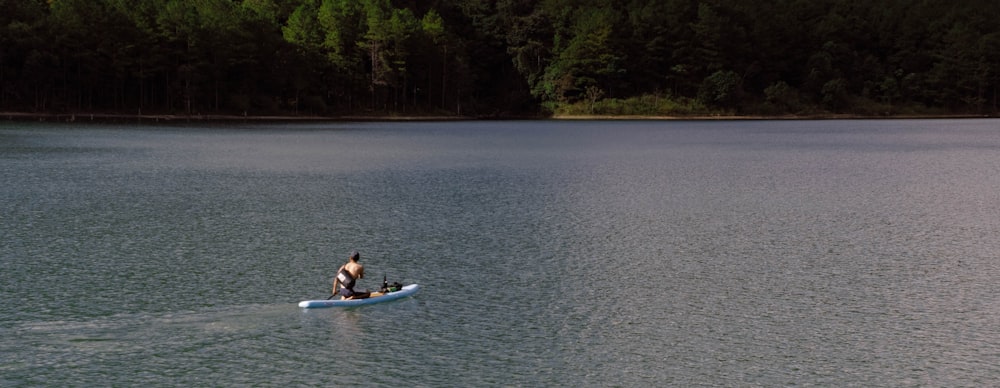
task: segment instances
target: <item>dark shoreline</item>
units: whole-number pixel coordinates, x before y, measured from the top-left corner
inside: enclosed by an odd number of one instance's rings
[[[472,120],[477,118],[460,116],[363,116],[359,115],[343,116],[310,116],[288,115],[235,115],[217,114],[195,115],[160,114],[128,114],[106,113],[41,113],[19,112],[0,112],[0,120],[11,121],[64,122],[129,122],[152,123],[217,122],[321,122],[325,121],[334,122],[369,121],[439,121]]]
[[[349,122],[436,121],[507,120],[585,120],[600,121],[627,120],[674,121],[745,120],[861,120],[904,119],[961,119],[994,118],[998,116],[963,114],[922,115],[866,115],[844,114],[794,115],[757,115],[735,116],[708,115],[672,116],[644,115],[640,116],[586,115],[522,116],[503,116],[483,117],[461,116],[424,116],[420,115],[402,116],[372,116],[360,115],[326,116],[266,115],[232,115],[218,114],[196,115],[154,114],[76,113],[41,113],[19,112],[0,112],[0,120],[26,122],[79,122],[166,123],[204,122]]]

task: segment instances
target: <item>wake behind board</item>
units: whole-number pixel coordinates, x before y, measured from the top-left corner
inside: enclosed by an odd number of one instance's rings
[[[380,303],[404,298],[415,294],[419,289],[419,284],[411,284],[403,287],[398,291],[386,293],[382,295],[363,299],[339,300],[341,299],[327,300],[309,300],[300,302],[298,307],[308,308],[343,307],[350,307],[357,306]]]

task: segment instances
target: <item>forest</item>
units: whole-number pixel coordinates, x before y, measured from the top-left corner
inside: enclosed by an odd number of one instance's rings
[[[890,115],[997,115],[1000,79],[1000,4],[994,0],[758,0],[331,0],[0,0],[0,112],[159,114],[189,115],[390,116],[535,117],[553,115],[819,115],[823,114]]]

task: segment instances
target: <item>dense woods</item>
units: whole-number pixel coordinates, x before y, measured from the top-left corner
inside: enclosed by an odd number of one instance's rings
[[[819,113],[898,114],[997,114],[1000,73],[1000,6],[995,0],[777,0],[752,2],[735,0],[406,0],[0,0],[0,111],[204,114],[369,115],[451,115],[492,116],[560,113],[663,115],[708,114],[815,114]]]

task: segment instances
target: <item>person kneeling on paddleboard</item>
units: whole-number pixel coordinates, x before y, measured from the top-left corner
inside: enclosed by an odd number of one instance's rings
[[[341,300],[352,299],[362,299],[370,296],[370,292],[357,292],[353,290],[357,279],[362,279],[364,276],[364,266],[358,263],[360,256],[357,251],[353,251],[350,257],[349,262],[341,266],[338,271],[333,284],[333,295],[341,294]]]

